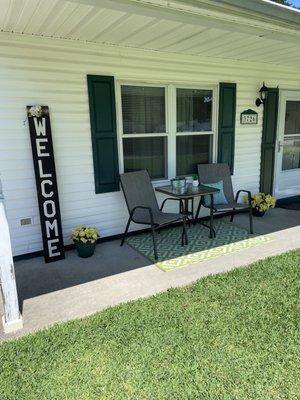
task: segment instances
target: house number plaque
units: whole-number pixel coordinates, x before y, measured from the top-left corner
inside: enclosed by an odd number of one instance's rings
[[[257,124],[258,122],[258,113],[253,110],[250,109],[246,110],[241,113],[241,117],[240,120],[241,124]]]

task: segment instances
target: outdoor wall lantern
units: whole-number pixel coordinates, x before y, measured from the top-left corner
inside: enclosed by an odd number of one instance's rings
[[[263,86],[260,88],[259,92],[260,98],[257,98],[255,103],[258,108],[261,104],[264,104],[267,98],[268,93],[268,89],[265,85],[265,82],[263,82]]]

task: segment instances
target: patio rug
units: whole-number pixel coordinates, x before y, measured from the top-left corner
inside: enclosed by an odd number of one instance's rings
[[[131,236],[126,239],[126,243],[156,264],[156,266],[165,271],[169,271],[190,264],[195,263],[231,253],[237,251],[250,248],[272,240],[271,236],[267,235],[255,236],[249,237],[248,231],[233,224],[220,221],[215,221],[214,226],[216,231],[217,237],[213,239],[208,238],[209,230],[200,224],[193,225],[187,229],[189,244],[186,246],[181,246],[181,237],[182,227],[178,226],[162,229],[157,236],[158,260],[155,262],[153,251],[153,245],[151,233],[144,233]]]

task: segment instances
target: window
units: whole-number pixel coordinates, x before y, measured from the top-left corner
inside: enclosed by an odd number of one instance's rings
[[[298,138],[299,139],[295,138],[284,139],[283,155],[282,164],[282,170],[287,170],[296,169],[300,168],[300,137]]]
[[[191,132],[212,131],[212,90],[186,89],[177,89],[177,96],[176,100],[177,104],[177,132]]]
[[[144,169],[148,170],[152,179],[164,179],[171,178],[177,175],[189,175],[197,173],[197,164],[212,162],[215,138],[214,133],[214,109],[213,104],[214,98],[212,89],[190,88],[176,88],[172,85],[165,86],[167,87],[121,84],[120,89],[121,100],[120,104],[121,128],[121,138],[123,150],[123,162],[124,172],[134,171]]]
[[[206,163],[210,163],[210,157],[211,139],[210,135],[193,135],[189,136],[177,136],[176,141],[176,174],[180,176],[181,175],[188,175],[197,173],[197,164]]]
[[[165,88],[161,87],[143,86],[131,86],[123,85],[121,91],[123,139],[124,172],[128,172],[143,169],[147,169],[152,179],[159,179],[167,177],[167,144],[166,121],[165,92]]]
[[[123,141],[124,163],[124,168],[125,172],[130,172],[144,169],[148,170],[152,179],[157,179],[166,177],[166,137],[139,137],[137,138],[124,138]]]
[[[287,100],[286,105],[285,127],[284,135],[300,135],[300,101],[288,101]]]
[[[122,104],[123,126],[123,134],[161,133],[166,132],[165,113],[165,89],[160,87],[122,86]]]
[[[212,90],[190,89],[176,89],[176,96],[177,113],[176,124],[177,128],[176,147],[176,174],[180,175],[197,174],[197,164],[202,163],[207,163],[211,161],[212,145],[211,135],[212,129],[212,108],[213,94]],[[201,132],[210,132],[210,134],[204,134]],[[184,137],[181,133],[185,133]]]
[[[282,170],[287,170],[296,169],[300,168],[300,101],[287,101],[286,104],[285,127],[284,132],[284,144],[283,149]]]

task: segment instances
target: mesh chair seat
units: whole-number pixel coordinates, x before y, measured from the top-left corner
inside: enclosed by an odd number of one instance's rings
[[[235,209],[237,210],[248,209],[249,207],[249,205],[248,204],[244,204],[238,203],[234,201],[227,204],[222,204],[214,205],[213,209],[214,208],[217,211],[223,211]]]
[[[153,211],[153,216],[154,224],[157,225],[161,225],[170,224],[174,222],[182,220],[183,216],[182,214],[172,213],[168,213],[159,211],[155,211],[154,213]],[[136,209],[134,213],[132,218],[134,222],[147,224],[151,224],[151,222],[150,215],[148,210],[138,209]]]

